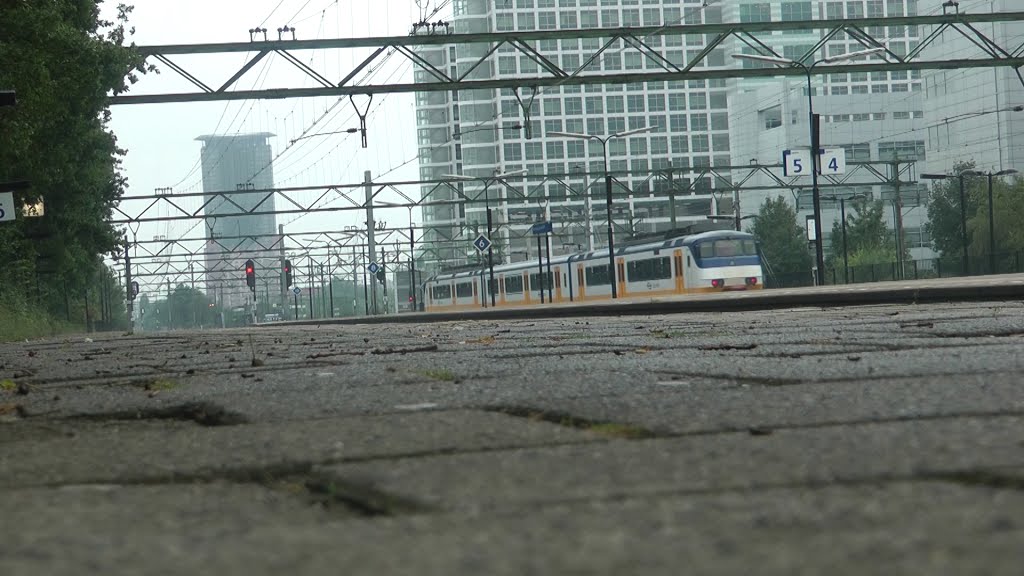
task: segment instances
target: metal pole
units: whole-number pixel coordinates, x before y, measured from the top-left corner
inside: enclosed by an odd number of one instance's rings
[[[363,257],[362,263],[363,275],[364,301],[365,315],[368,316],[370,315],[370,311],[369,306],[370,301],[368,293],[367,277],[367,273],[366,252],[365,245],[363,245],[362,255]]]
[[[354,318],[357,314],[358,290],[358,264],[359,260],[357,256],[357,251],[355,246],[352,246],[353,277],[353,302],[352,315]]]
[[[134,306],[132,290],[131,261],[130,248],[127,236],[124,236],[125,265],[125,282],[127,306],[129,329],[129,334],[134,334]]]
[[[669,188],[668,192],[669,198],[671,230],[677,228],[677,215],[675,202],[674,181],[674,173],[672,168],[670,167],[668,172]]]
[[[842,226],[843,255],[844,263],[844,284],[849,284],[848,246],[847,239],[847,224],[845,212],[845,198],[840,198]]]
[[[602,143],[605,175],[606,191],[607,221],[607,228],[609,259],[609,276],[611,283],[611,295],[613,299],[617,299],[617,282],[615,266],[613,233],[612,218],[612,178],[608,171],[608,160],[607,149],[605,140],[597,139]]]
[[[894,201],[895,219],[894,223],[896,230],[896,244],[899,279],[905,279],[905,269],[904,254],[905,250],[904,245],[903,220],[902,210],[903,206],[901,198],[899,160],[893,161],[893,169],[895,181],[893,183],[895,195]]]
[[[386,256],[386,252],[382,250],[381,255],[381,269],[382,275],[383,295],[381,300],[384,314],[387,314],[388,310],[387,299],[387,279]]]
[[[493,261],[493,240],[488,246],[489,285],[487,289],[490,294],[491,307],[496,306],[496,296],[494,292],[495,283]],[[489,198],[488,189],[491,181],[486,181],[484,189],[487,226],[487,234],[488,240],[491,240],[492,234],[492,212],[489,206]]]
[[[331,261],[329,256],[328,261],[328,280],[329,300],[330,310],[329,317],[334,318],[334,305],[333,282],[333,272],[331,268]]]
[[[279,223],[278,227],[279,243],[279,264],[278,268],[280,281],[280,297],[282,317],[286,317],[286,301],[289,287],[285,278],[284,270],[286,257],[285,250],[285,241],[283,229],[284,225]]]
[[[321,316],[326,318],[326,301],[325,288],[324,267],[323,263],[319,263],[320,284],[321,292],[320,298],[321,308]]]
[[[376,254],[375,229],[375,224],[373,212],[373,187],[371,179],[371,171],[364,171],[365,193],[367,240],[369,256],[369,262],[374,262],[377,258]],[[373,313],[377,315],[377,296],[376,279],[374,278],[371,286],[373,307]]]
[[[308,279],[307,283],[309,295],[308,294],[309,308],[308,315],[309,319],[313,319],[314,315],[313,300],[313,294],[315,278],[313,269],[314,265],[312,259],[310,258],[308,269]]]
[[[989,274],[996,274],[995,240],[994,229],[993,189],[993,175],[990,171],[988,174],[988,209],[989,231]]]
[[[811,165],[812,169],[812,193],[815,229],[816,277],[817,285],[824,285],[824,268],[823,245],[821,218],[821,210],[818,183],[818,155],[820,130],[819,117],[814,114],[813,109],[812,84],[812,74],[813,66],[809,67],[804,66],[807,73],[807,90],[810,131]]]
[[[966,219],[966,209],[964,185],[964,179],[965,175],[962,172],[959,176],[959,187],[961,219],[962,250],[963,268],[962,267],[964,277],[970,275],[968,248],[968,239]]]
[[[550,238],[548,234],[545,234],[545,247],[547,258],[547,277],[545,281],[548,288],[548,301],[553,303],[553,279],[551,263],[551,251]]]
[[[543,254],[540,235],[537,235],[538,266],[538,272],[539,290],[541,303],[545,303],[544,294],[544,285]]]
[[[410,217],[410,294],[412,307],[412,311],[418,311],[417,301],[416,286],[415,255],[414,252],[415,251],[414,228]]]

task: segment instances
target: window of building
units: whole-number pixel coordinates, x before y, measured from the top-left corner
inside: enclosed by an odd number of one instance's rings
[[[768,2],[761,2],[752,4],[740,5],[740,22],[771,22],[771,4]]]
[[[625,112],[624,99],[620,96],[606,96],[606,103],[607,111],[609,114],[620,113]]]
[[[582,115],[583,111],[583,106],[582,99],[577,97],[572,98],[566,98],[564,101],[565,115]]]
[[[707,135],[693,135],[691,143],[693,152],[708,152],[710,147],[709,146],[709,140]]]
[[[566,29],[573,29],[577,28],[578,19],[577,18],[577,13],[574,11],[564,11],[559,14],[560,18],[560,24],[561,28]]]
[[[626,97],[627,101],[627,108],[629,113],[644,112],[645,110],[645,97],[641,94],[631,94]]]

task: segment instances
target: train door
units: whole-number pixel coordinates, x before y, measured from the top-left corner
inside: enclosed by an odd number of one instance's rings
[[[585,272],[583,264],[577,264],[577,285],[578,291],[577,296],[579,300],[586,300],[586,287]]]
[[[673,253],[674,255],[674,269],[675,291],[677,293],[683,293],[685,288],[684,276],[685,272],[683,265],[683,251],[680,249],[675,249]]]
[[[627,296],[627,281],[626,274],[625,259],[620,257],[616,259],[617,275],[617,294],[619,298]]]

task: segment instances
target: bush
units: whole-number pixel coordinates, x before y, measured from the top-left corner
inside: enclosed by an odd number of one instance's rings
[[[9,341],[48,336],[69,332],[82,329],[57,319],[39,308],[31,304],[22,296],[4,292],[0,292],[0,341]]]

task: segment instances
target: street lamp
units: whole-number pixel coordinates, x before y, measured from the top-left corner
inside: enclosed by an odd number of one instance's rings
[[[961,220],[962,262],[963,275],[966,276],[970,275],[968,248],[968,240],[966,218],[966,206],[964,184],[964,178],[968,176],[982,176],[986,174],[971,170],[967,170],[956,175],[934,174],[921,174],[920,178],[930,180],[946,180],[955,178],[959,180],[959,197]]]
[[[609,257],[609,275],[611,282],[611,295],[613,299],[617,299],[617,282],[614,255],[614,248],[612,222],[612,178],[609,173],[608,164],[607,142],[616,138],[623,138],[628,136],[652,131],[655,127],[651,126],[612,134],[602,138],[595,135],[567,132],[552,131],[547,133],[547,136],[561,137],[597,141],[602,144],[603,159],[606,187],[607,225],[607,230]]]
[[[866,199],[866,195],[858,193],[847,197],[847,196],[838,197],[834,195],[823,197],[827,199],[834,201],[838,199],[840,203],[841,213],[843,250],[844,268],[844,283],[848,285],[849,281],[848,248],[847,239],[847,222],[845,212],[845,200]]]
[[[488,255],[489,281],[488,291],[490,294],[491,306],[496,307],[495,287],[496,289],[493,267],[493,241],[491,241],[492,229],[492,213],[489,204],[488,188],[494,182],[512,176],[526,175],[529,172],[525,169],[503,173],[496,173],[492,176],[487,176],[483,177],[457,174],[443,174],[442,177],[451,179],[468,181],[477,180],[481,181],[484,185],[484,191],[486,212],[487,232],[487,237],[490,242],[487,249]]]
[[[814,68],[820,64],[829,64],[850,60],[883,52],[885,48],[877,47],[869,49],[852,52],[817,60],[808,66],[802,62],[784,58],[754,54],[732,54],[733,58],[741,60],[752,60],[765,62],[783,66],[790,66],[802,68],[806,74],[812,172],[812,195],[815,226],[816,274],[817,285],[824,285],[824,265],[820,201],[818,185],[818,174],[819,132],[813,111],[812,78]]]

